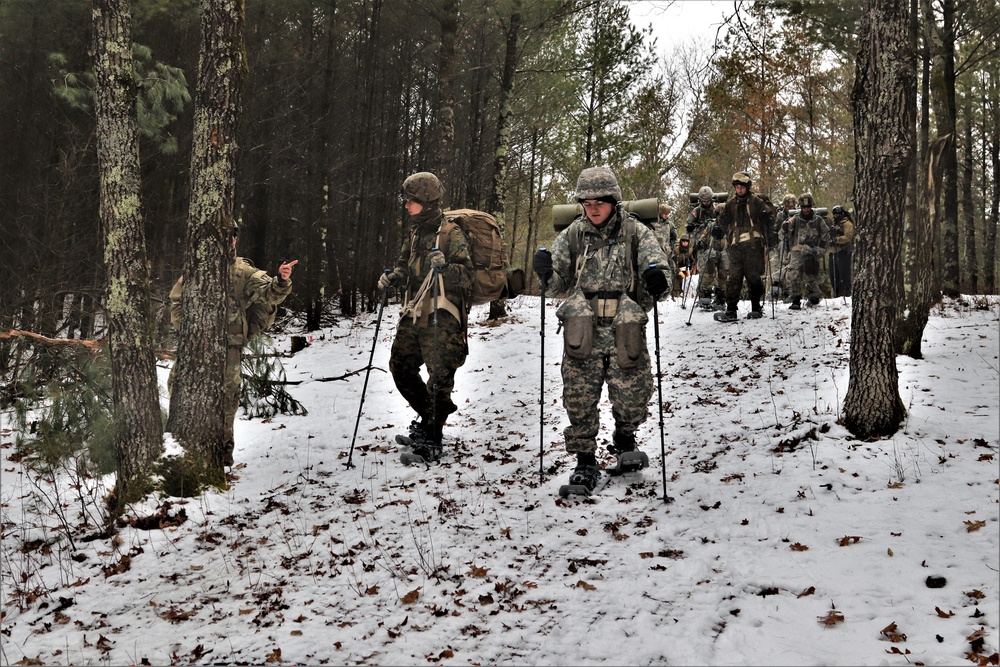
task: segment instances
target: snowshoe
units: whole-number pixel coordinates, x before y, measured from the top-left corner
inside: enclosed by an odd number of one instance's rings
[[[759,319],[763,317],[762,310],[752,310],[746,315],[747,319]]]
[[[405,451],[400,454],[400,460],[404,465],[425,464],[439,460],[442,455],[443,449],[441,443],[436,443],[432,440],[424,438],[418,440],[402,435],[396,435],[395,440],[401,446],[410,448],[410,451]]]
[[[635,472],[643,469],[649,467],[649,458],[645,453],[639,450],[627,451],[618,455],[618,459],[616,465],[608,470],[609,475],[614,476]]]
[[[820,297],[812,296],[808,297],[808,302],[810,306],[815,306],[819,304],[820,302]]]
[[[609,476],[601,471],[600,465],[591,465],[589,466],[578,466],[570,476],[568,484],[559,487],[559,496],[564,497],[573,495],[582,496],[590,496],[599,492],[607,483]]]
[[[614,476],[637,471],[649,466],[649,460],[647,455],[637,449],[635,433],[616,430],[613,435],[612,443],[608,448],[609,452],[617,456],[616,465],[607,471],[610,475]]]
[[[728,310],[723,311],[719,311],[715,312],[713,317],[716,321],[726,323],[730,322],[734,322],[738,320],[738,316],[736,311]]]
[[[699,298],[698,305],[702,310],[710,311],[713,310],[713,307],[711,299],[707,297]]]
[[[801,301],[797,299],[792,302],[788,309],[791,310],[801,310],[802,306],[801,305]]]

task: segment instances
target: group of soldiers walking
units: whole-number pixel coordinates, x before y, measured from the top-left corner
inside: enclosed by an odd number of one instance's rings
[[[744,171],[733,176],[735,194],[718,204],[719,194],[707,185],[698,190],[695,206],[688,213],[684,231],[669,248],[679,276],[678,287],[685,298],[693,277],[697,275],[697,307],[718,312],[716,319],[723,322],[736,320],[736,305],[741,296],[745,279],[751,308],[748,318],[760,317],[765,284],[769,284],[771,296],[789,303],[789,310],[801,310],[803,301],[816,306],[822,298],[849,296],[851,291],[851,264],[854,228],[850,213],[840,204],[829,210],[816,207],[811,193],[785,195],[780,209],[771,217],[764,199],[751,192],[752,181]]]

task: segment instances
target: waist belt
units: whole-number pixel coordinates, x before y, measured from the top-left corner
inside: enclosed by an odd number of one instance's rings
[[[762,235],[756,231],[739,234],[736,241],[738,243],[749,241],[755,238],[762,238]]]
[[[615,318],[613,317],[595,317],[594,320],[595,326],[601,327],[605,327],[612,326]]]
[[[598,320],[603,319],[613,319],[617,312],[618,301],[621,293],[617,291],[598,291],[583,294],[590,302],[591,308],[595,316]]]

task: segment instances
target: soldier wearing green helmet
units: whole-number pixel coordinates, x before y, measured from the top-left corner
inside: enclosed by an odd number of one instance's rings
[[[626,460],[649,459],[637,451],[636,431],[648,417],[648,404],[654,390],[651,364],[645,336],[648,309],[671,289],[668,259],[652,231],[621,207],[622,193],[614,173],[607,167],[588,167],[580,173],[575,194],[584,211],[557,236],[550,250],[538,249],[532,265],[545,289],[553,295],[569,293],[557,312],[565,336],[562,362],[563,404],[571,423],[564,431],[567,452],[576,454],[577,464],[568,485],[592,490],[601,478],[601,467],[597,459],[597,437],[600,429],[599,404],[603,388],[607,384],[615,425],[609,452],[619,455],[619,469]]]
[[[751,191],[752,180],[746,171],[733,173],[732,183],[734,191],[725,204],[719,216],[713,237],[726,239],[729,257],[729,273],[726,289],[726,310],[715,314],[717,321],[730,322],[738,319],[737,309],[744,282],[746,282],[751,302],[751,310],[747,317],[752,320],[762,317],[762,299],[765,289],[762,277],[765,270],[767,235],[773,223],[771,214],[763,200]]]
[[[408,229],[394,267],[384,272],[378,282],[379,288],[385,290],[399,285],[405,292],[405,298],[390,355],[389,367],[396,387],[418,416],[409,426],[409,438],[413,444],[413,454],[427,461],[438,460],[442,453],[442,433],[449,415],[458,409],[451,398],[457,369],[463,365],[468,354],[466,301],[472,284],[474,268],[466,235],[458,225],[452,226],[447,233],[440,230],[445,214],[440,204],[445,190],[437,176],[429,172],[419,172],[406,177],[401,188],[401,196],[408,220]],[[421,366],[426,367],[427,379],[421,377]]]

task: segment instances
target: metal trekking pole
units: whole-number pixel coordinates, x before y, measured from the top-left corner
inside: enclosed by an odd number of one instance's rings
[[[539,462],[539,470],[540,480],[544,482],[544,466],[543,462],[544,446],[544,408],[545,404],[544,387],[545,361],[544,360],[545,325],[546,295],[546,283],[544,278],[540,276],[539,283],[541,302],[540,327],[540,355],[541,359],[540,370],[540,394],[539,399],[540,413]],[[546,251],[545,247],[539,250]]]
[[[383,312],[387,302],[388,296],[388,286],[383,288],[381,301],[376,321],[375,332],[371,351],[366,369],[365,378],[361,395],[360,403],[350,447],[348,459],[344,464],[346,468],[350,469],[355,467],[352,461],[353,451],[358,430],[373,360],[374,353],[377,342]],[[387,275],[393,272],[387,269],[383,272]]]
[[[667,495],[667,487],[665,457],[665,443],[662,398],[662,380],[660,356],[660,346],[659,325],[657,300],[654,296],[653,302],[654,324],[654,336],[657,374],[659,429],[661,449],[661,465],[663,485],[663,500],[667,503],[671,502],[673,499]],[[650,267],[655,267],[655,264],[651,264]]]
[[[685,275],[683,280],[684,286],[682,293],[682,297],[681,308],[684,309],[686,308],[686,299],[690,285],[691,281],[691,271],[690,258],[686,265]]]
[[[763,236],[765,244],[765,253],[767,278],[770,286],[770,298],[772,310],[772,319],[775,319],[775,308],[774,285],[773,273],[772,271],[768,237],[766,231]]]
[[[688,271],[688,283],[685,289],[686,291],[693,279],[692,267],[689,264]],[[694,298],[693,299],[692,307],[687,320],[686,323],[687,326],[691,326],[691,320],[693,313],[695,309]],[[700,287],[701,277],[699,273],[699,285],[698,289],[700,290],[701,286]]]
[[[438,302],[440,294],[439,281],[439,269],[435,267],[432,270],[432,294],[433,308],[431,313],[433,328],[433,369],[431,373],[432,379],[431,411],[432,415],[432,428],[436,430],[432,435],[437,436],[436,429],[438,429],[437,414],[439,385],[438,381],[439,361],[438,330]],[[438,247],[433,247],[432,252],[438,251]]]

